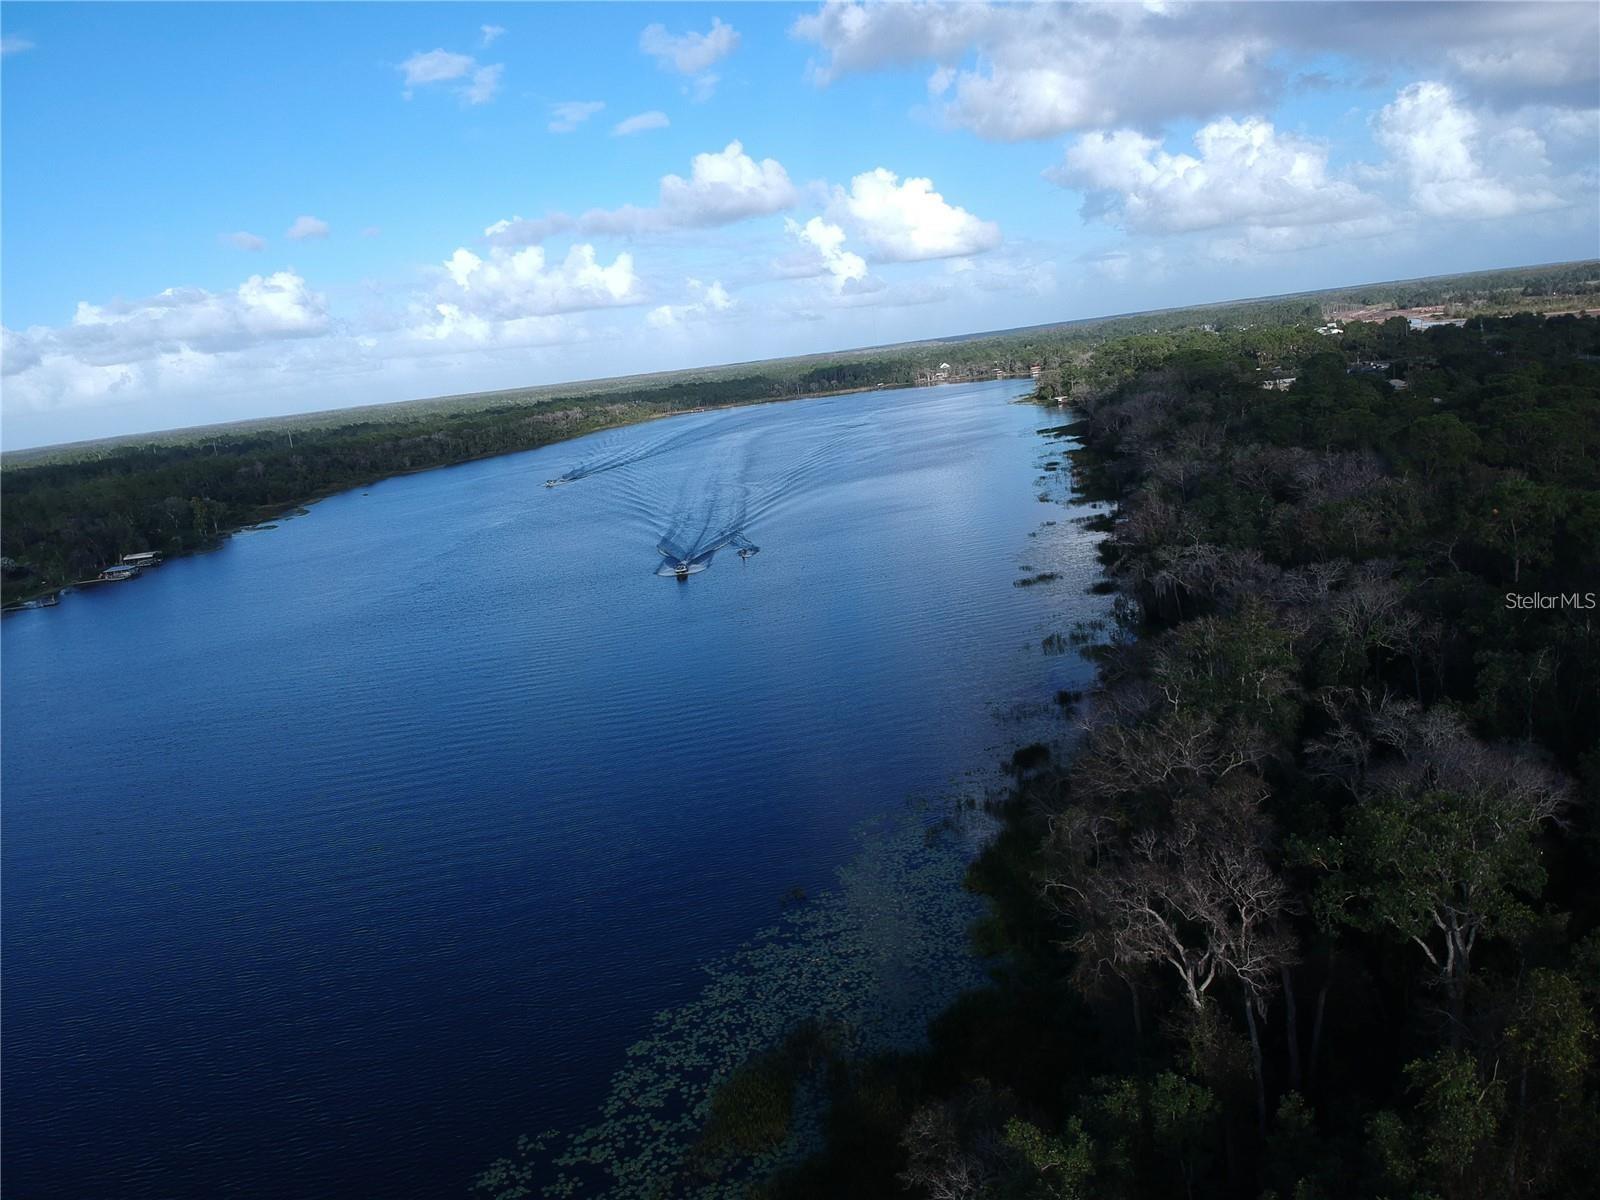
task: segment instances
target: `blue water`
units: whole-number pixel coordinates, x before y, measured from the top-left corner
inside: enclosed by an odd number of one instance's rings
[[[825,889],[861,821],[991,763],[1018,738],[1012,714],[1088,677],[1080,659],[1041,654],[1040,639],[1089,611],[1094,547],[1058,500],[1065,475],[1038,471],[1061,447],[1036,433],[1051,421],[1007,383],[877,393],[683,416],[534,451],[382,483],[325,500],[277,528],[0,622],[3,655],[4,1169],[8,1197],[453,1196],[522,1130],[582,1125],[651,1014],[695,994],[701,965],[771,922],[791,888]],[[665,545],[708,568],[681,580],[660,577]],[[1022,589],[1013,580],[1044,569],[1062,579]]]

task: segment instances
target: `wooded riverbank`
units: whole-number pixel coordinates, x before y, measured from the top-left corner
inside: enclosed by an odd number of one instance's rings
[[[1463,330],[1387,331],[1392,377],[1355,370],[1355,342],[1304,357],[1289,388],[1263,391],[1252,365],[1226,353],[1181,353],[1080,405],[1080,481],[1112,490],[1119,508],[1104,550],[1126,632],[1105,649],[1077,753],[1057,764],[1038,746],[1018,751],[1002,831],[967,876],[991,908],[973,936],[1004,958],[988,985],[936,1020],[926,1055],[828,1064],[829,1148],[804,1166],[771,1178],[763,1195],[1030,1197],[1560,1197],[1584,1193],[1598,1163],[1591,1131],[1600,1121],[1596,1002],[1600,1002],[1600,837],[1600,624],[1594,619],[1600,551],[1600,321],[1518,318]],[[1536,593],[1577,598],[1563,609],[1527,610],[1506,596]]]

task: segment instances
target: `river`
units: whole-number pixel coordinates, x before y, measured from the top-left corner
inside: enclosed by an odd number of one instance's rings
[[[976,789],[1019,740],[1066,729],[1050,698],[1089,679],[1090,665],[1048,638],[1096,615],[1094,536],[1080,529],[1051,413],[1013,401],[1025,385],[1003,382],[859,394],[682,416],[345,492],[271,528],[0,623],[3,681],[4,1129],[8,1197],[455,1196],[523,1131],[588,1127],[633,1044],[673,1013],[691,1026],[706,1013],[707,971],[793,909],[825,904],[863,850],[863,824],[924,798]]]

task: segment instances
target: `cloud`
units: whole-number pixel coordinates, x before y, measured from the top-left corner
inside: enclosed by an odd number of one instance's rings
[[[483,235],[490,245],[508,248],[535,245],[549,237],[572,229],[575,223],[572,218],[564,214],[557,213],[544,218],[526,219],[519,216],[498,221],[486,228]]]
[[[370,226],[363,228],[360,232],[360,236],[364,238],[375,238],[381,236],[381,228],[377,226]]]
[[[1124,125],[1145,127],[1182,117],[1201,119],[1263,109],[1289,86],[1288,63],[1292,55],[1344,55],[1358,64],[1445,79],[1463,95],[1502,108],[1540,102],[1592,108],[1600,83],[1600,9],[1591,4],[1432,3],[1420,4],[1325,3],[1311,7],[1293,4],[865,4],[832,0],[794,23],[790,32],[822,50],[811,77],[824,87],[849,74],[930,64],[929,93],[942,120],[991,140],[1014,141]]]
[[[445,264],[439,290],[439,301],[477,319],[504,320],[634,304],[642,298],[631,254],[619,253],[609,266],[600,265],[592,244],[573,245],[562,262],[550,264],[542,247],[534,246],[515,251],[494,247],[486,259],[465,248],[458,248]]]
[[[786,219],[785,226],[790,235],[798,239],[814,253],[815,267],[807,274],[825,274],[829,277],[833,292],[838,295],[852,285],[860,284],[867,279],[867,265],[860,256],[844,249],[846,234],[840,226],[827,223],[819,217],[812,217],[803,226],[792,219]]]
[[[501,85],[504,69],[501,63],[478,68],[473,72],[470,83],[459,92],[465,103],[476,106],[487,103],[497,95]]]
[[[219,239],[224,243],[245,251],[258,252],[262,251],[266,244],[265,239],[255,234],[243,231],[218,235]]]
[[[889,261],[913,261],[967,255],[991,249],[1001,241],[999,227],[947,202],[928,178],[908,178],[901,182],[895,173],[881,167],[853,177],[849,191],[835,187],[829,213],[847,221],[879,259]]]
[[[504,27],[492,24],[485,24],[480,27],[481,40],[480,45],[485,48],[489,46],[506,32]]]
[[[458,79],[468,74],[477,65],[474,56],[451,52],[439,48],[425,53],[415,53],[400,64],[405,86],[409,88]]]
[[[949,277],[958,281],[968,291],[974,288],[987,292],[1004,293],[1009,296],[1027,295],[1042,296],[1054,293],[1057,283],[1055,265],[1048,261],[1036,261],[1022,256],[1008,255],[977,258],[956,258],[949,261],[946,270]]]
[[[1600,88],[1600,9],[1592,4],[1544,3],[1471,3],[1387,4],[1347,3],[1319,9],[1319,19],[1307,20],[1291,6],[1253,5],[1247,16],[1287,47],[1314,54],[1337,52],[1445,81],[1460,98],[1502,110],[1534,102],[1592,108]]]
[[[1194,139],[1197,155],[1167,152],[1158,141],[1130,130],[1085,135],[1068,148],[1064,164],[1046,174],[1060,184],[1085,191],[1084,216],[1105,218],[1132,232],[1166,234],[1243,226],[1266,228],[1317,226],[1369,217],[1382,205],[1350,183],[1329,175],[1327,146],[1278,131],[1265,119],[1254,117],[1239,122],[1227,117],[1200,128]]]
[[[35,48],[35,42],[25,37],[14,35],[8,35],[0,38],[0,58],[26,52]]]
[[[656,59],[658,67],[692,77],[687,91],[694,103],[702,103],[710,98],[721,78],[708,68],[733,52],[739,44],[740,36],[734,29],[714,17],[710,30],[705,33],[690,32],[680,35],[670,35],[661,24],[652,24],[643,30],[640,37],[640,50]]]
[[[286,232],[285,236],[292,240],[322,239],[329,235],[330,227],[325,221],[310,215],[300,215]]]
[[[435,84],[461,82],[453,90],[467,105],[481,105],[493,99],[501,85],[504,69],[503,64],[480,65],[474,56],[452,52],[439,48],[425,53],[415,53],[398,66],[404,77],[405,97],[410,100],[413,88]]]
[[[681,305],[661,305],[647,313],[647,322],[651,327],[663,329],[675,327],[691,321],[710,319],[727,314],[735,307],[735,303],[719,281],[713,281],[708,285],[690,277],[685,283],[692,299]]]
[[[792,26],[793,35],[821,46],[828,60],[813,70],[813,79],[824,86],[849,73],[908,66],[930,60],[937,65],[929,80],[930,96],[946,98],[936,107],[944,120],[991,140],[1012,141],[1052,136],[1072,130],[1211,113],[1258,105],[1275,93],[1279,78],[1270,64],[1272,42],[1244,26],[1188,10],[1129,5],[985,5],[829,3]]]
[[[253,275],[231,292],[213,292],[198,288],[172,288],[138,301],[115,301],[102,306],[79,301],[70,325],[55,328],[39,327],[6,338],[7,357],[25,364],[23,371],[57,358],[69,358],[91,367],[112,367],[144,362],[166,354],[185,352],[213,354],[240,350],[272,341],[313,337],[326,333],[331,325],[325,298],[311,291],[302,277],[289,270],[267,275]]]
[[[548,125],[549,132],[561,134],[572,132],[605,107],[604,101],[567,101],[551,105],[552,118]]]
[[[644,132],[669,127],[670,121],[665,113],[652,110],[631,116],[617,123],[612,130],[613,136],[629,136]]]
[[[650,208],[627,205],[614,209],[591,209],[575,219],[557,213],[533,222],[517,218],[490,226],[485,235],[501,244],[527,244],[570,228],[588,236],[628,236],[725,225],[754,216],[769,215],[794,205],[799,195],[782,165],[772,158],[756,161],[745,153],[741,142],[733,141],[721,151],[698,154],[692,159],[689,178],[670,173],[660,180],[658,206]]]
[[[1563,206],[1565,201],[1550,187],[1544,141],[1527,128],[1509,128],[1490,140],[1481,135],[1478,119],[1458,102],[1449,88],[1438,82],[1424,81],[1408,86],[1380,112],[1374,124],[1375,135],[1405,179],[1413,207],[1427,217],[1446,219],[1498,218]],[[1512,169],[1503,173],[1490,171],[1483,159],[1491,151]]]
[[[240,387],[239,363],[252,358],[256,365],[247,374],[258,380],[282,379],[289,363],[299,360],[294,347],[323,344],[333,327],[325,299],[292,270],[251,276],[233,290],[215,292],[193,287],[171,288],[145,299],[97,305],[80,301],[69,324],[57,327],[36,326],[23,332],[5,331],[3,369],[8,378],[0,398],[7,417],[125,403],[153,401],[164,406],[180,391],[203,397],[207,417],[215,413],[219,394]]]
[[[41,356],[33,339],[0,326],[0,375],[8,377],[19,374],[39,364]]]
[[[672,36],[661,24],[653,24],[645,28],[640,35],[640,50],[657,60],[659,66],[686,75],[699,74],[733,52],[739,44],[740,36],[734,29],[714,17],[710,29],[707,33],[690,32]]]
[[[1083,216],[1103,219],[1135,234],[1162,236],[1214,231],[1221,235],[1203,248],[1209,259],[1241,263],[1283,252],[1395,233],[1442,221],[1495,219],[1570,206],[1572,196],[1594,186],[1581,172],[1563,176],[1552,167],[1545,137],[1532,124],[1538,124],[1560,143],[1573,130],[1593,130],[1594,121],[1573,121],[1565,110],[1537,109],[1487,121],[1463,105],[1449,86],[1425,80],[1405,87],[1372,121],[1375,142],[1387,155],[1382,163],[1356,163],[1343,173],[1331,170],[1325,144],[1280,131],[1264,118],[1222,119],[1203,126],[1194,137],[1194,153],[1169,152],[1160,141],[1129,129],[1084,135],[1069,146],[1063,163],[1045,174],[1064,186],[1084,191]]]
[[[303,398],[307,389],[349,376],[385,377],[388,387],[423,388],[416,373],[441,357],[470,351],[479,371],[493,369],[489,363],[526,371],[526,357],[496,359],[492,353],[583,341],[582,311],[636,303],[641,299],[631,257],[624,253],[608,264],[598,261],[591,246],[575,246],[561,261],[549,262],[538,248],[514,253],[496,250],[484,258],[460,249],[435,273],[429,290],[386,297],[376,293],[358,321],[334,321],[325,299],[292,270],[252,276],[230,292],[178,287],[141,300],[78,305],[69,325],[3,331],[4,412],[10,417],[117,405],[142,412],[134,427],[220,419],[226,404],[242,416],[266,406],[303,409],[303,400],[268,399],[275,394]],[[727,298],[720,292],[699,297],[710,310]],[[75,428],[56,420],[54,430]]]
[[[757,162],[745,153],[741,142],[734,140],[720,152],[696,154],[692,160],[689,180],[672,173],[662,178],[660,185],[660,209],[672,225],[693,227],[721,225],[752,216],[775,213],[793,205],[798,195],[783,166],[772,157]]]

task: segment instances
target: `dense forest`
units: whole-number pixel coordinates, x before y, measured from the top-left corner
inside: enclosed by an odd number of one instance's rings
[[[1272,371],[1297,360],[1318,341],[1313,329],[1330,303],[1508,296],[1585,297],[1599,284],[1596,263],[1578,263],[1097,319],[993,334],[700,371],[413,402],[8,454],[0,478],[0,602],[14,603],[96,575],[123,554],[151,550],[177,555],[212,543],[227,531],[264,520],[317,498],[393,475],[524,450],[598,430],[682,411],[862,388],[907,386],[927,380],[935,364],[950,363],[952,380],[1026,375],[1037,365],[1048,394],[1095,394],[1182,351],[1223,350],[1248,357],[1256,367]]]
[[[968,873],[991,910],[973,937],[995,961],[990,987],[968,995],[934,1025],[926,1054],[855,1062],[787,1049],[736,1072],[713,1107],[711,1138],[780,1136],[792,1080],[820,1076],[829,1099],[826,1151],[758,1186],[766,1198],[922,1196],[942,1200],[1188,1197],[1444,1200],[1595,1195],[1600,1149],[1600,607],[1600,320],[1527,317],[1411,332],[1404,321],[1356,327],[1307,351],[1286,388],[1263,388],[1258,362],[1222,344],[1188,347],[1077,403],[1078,480],[1116,503],[1102,551],[1122,619],[1118,635],[1098,650],[1099,686],[1074,706],[1081,733],[1066,763],[1036,745],[1017,751],[999,833]]]

